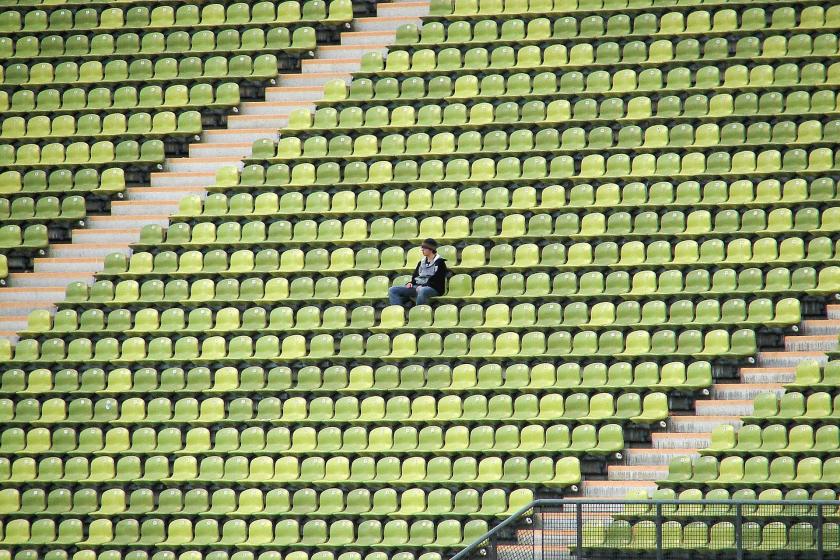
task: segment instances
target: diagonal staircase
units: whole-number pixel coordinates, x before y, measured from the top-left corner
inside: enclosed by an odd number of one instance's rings
[[[351,31],[341,33],[339,45],[318,46],[314,58],[302,60],[300,72],[280,75],[277,86],[266,88],[264,101],[244,102],[228,116],[226,129],[204,131],[200,142],[189,145],[189,158],[167,158],[162,172],[151,173],[150,186],[127,188],[125,200],[112,202],[110,215],[87,217],[85,229],[73,229],[71,243],[51,244],[45,257],[35,259],[33,272],[10,273],[7,287],[0,288],[0,338],[16,339],[16,332],[26,327],[28,314],[34,309],[54,309],[53,304],[63,299],[66,285],[74,281],[93,283],[95,273],[103,269],[105,255],[116,252],[130,253],[130,244],[138,240],[142,227],[150,224],[169,225],[168,217],[177,211],[180,199],[191,194],[204,195],[206,186],[213,183],[217,168],[228,165],[242,165],[241,159],[250,155],[253,141],[265,138],[278,138],[279,130],[287,124],[290,113],[296,109],[314,107],[314,102],[321,98],[324,84],[335,79],[349,80],[352,72],[359,69],[362,55],[373,50],[384,50],[394,39],[397,27],[409,23],[418,23],[420,16],[428,12],[429,2],[397,1],[377,4],[376,16],[354,18]]]
[[[823,363],[827,360],[825,352],[835,348],[840,330],[840,305],[827,305],[825,318],[804,320],[796,334],[784,336],[783,349],[759,352],[753,364],[738,369],[738,378],[714,384],[709,391],[709,398],[695,400],[693,413],[687,413],[672,415],[663,431],[652,433],[650,448],[629,448],[625,451],[624,464],[609,466],[607,480],[583,482],[583,497],[596,498],[623,498],[630,490],[646,490],[651,493],[656,487],[655,481],[666,477],[671,460],[680,456],[697,457],[699,449],[709,446],[712,429],[724,422],[740,428],[741,416],[752,413],[752,401],[758,394],[770,391],[780,394],[784,392],[784,384],[794,380],[796,366],[804,359],[815,359]]]
[[[670,461],[680,456],[697,457],[700,450],[710,445],[711,432],[716,426],[727,423],[740,428],[742,424],[741,416],[752,414],[752,401],[758,394],[770,391],[780,394],[785,391],[784,385],[794,381],[796,366],[805,359],[812,359],[824,364],[827,360],[826,352],[836,348],[840,329],[840,305],[826,305],[826,317],[803,320],[795,334],[783,336],[783,349],[760,352],[750,366],[739,368],[737,378],[713,385],[708,392],[708,398],[695,400],[693,410],[671,416],[662,431],[652,433],[650,447],[630,447],[625,450],[622,464],[609,464],[605,480],[583,480],[579,500],[620,500],[631,494],[652,493],[657,488],[656,481],[666,477]],[[516,533],[517,543],[497,547],[500,560],[530,558],[537,560],[542,556],[553,559],[574,558],[567,548],[576,542],[577,517],[570,507],[568,511],[541,514],[539,529],[521,528]],[[586,523],[597,522],[610,523],[609,506],[583,508],[583,518]],[[613,509],[620,510],[623,506],[617,503]]]

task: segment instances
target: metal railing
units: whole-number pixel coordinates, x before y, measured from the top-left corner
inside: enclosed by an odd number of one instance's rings
[[[593,560],[627,558],[659,560],[684,559],[696,554],[741,560],[774,558],[826,560],[840,558],[840,500],[624,500],[538,499],[521,508],[450,559],[455,560],[482,558],[493,560]]]

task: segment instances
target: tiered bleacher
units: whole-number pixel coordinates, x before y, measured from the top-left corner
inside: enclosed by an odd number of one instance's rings
[[[132,256],[111,255],[93,285],[72,283],[55,316],[36,311],[16,347],[1,346],[0,512],[7,555],[15,560],[171,560],[436,559],[476,540],[492,524],[539,496],[572,495],[587,476],[596,480],[627,441],[646,441],[674,409],[710,387],[715,374],[754,357],[762,337],[800,322],[803,300],[833,294],[840,288],[836,177],[838,42],[839,7],[816,1],[435,0],[423,25],[402,27],[388,55],[369,54],[351,83],[331,82],[316,110],[295,112],[278,142],[259,140],[244,168],[223,168],[206,199],[188,196],[169,227],[147,226]],[[746,460],[733,453],[718,465],[713,449],[696,466],[673,470],[668,480],[684,488],[781,492],[789,481],[809,490],[837,483],[838,462],[757,453]],[[425,237],[436,237],[453,273],[445,296],[406,310],[386,304],[388,287],[404,284],[420,255],[417,246]],[[655,530],[640,516],[614,525],[601,548],[647,548]],[[685,526],[676,519],[669,532],[695,531],[708,537],[695,548],[725,549],[734,544],[731,525]],[[29,81],[43,69],[31,64],[4,77]],[[814,528],[796,525],[785,538],[794,543]],[[192,75],[170,74],[186,85],[205,77],[198,66]],[[838,434],[827,428],[812,435],[824,445]],[[157,63],[141,66],[156,77]]]
[[[796,369],[796,381],[785,385],[785,392],[780,396],[772,392],[762,393],[755,399],[752,414],[743,417],[744,423],[739,429],[724,423],[712,430],[710,447],[702,450],[700,459],[679,458],[671,463],[667,478],[659,482],[660,489],[652,497],[664,500],[682,500],[688,503],[659,506],[636,504],[626,506],[620,520],[605,528],[589,525],[587,538],[596,550],[624,552],[657,543],[655,517],[663,518],[661,541],[675,549],[732,551],[736,546],[736,532],[744,550],[767,554],[784,551],[797,551],[801,554],[814,553],[818,548],[830,555],[840,549],[840,512],[837,506],[837,486],[840,482],[840,429],[837,422],[840,398],[836,393],[840,374],[840,362],[835,360],[822,365],[815,360],[804,360]],[[736,531],[736,517],[742,526]],[[725,500],[747,502],[740,505]]]
[[[14,269],[31,268],[30,257],[43,255],[50,240],[69,240],[69,229],[83,225],[88,212],[101,213],[108,210],[110,200],[122,198],[127,187],[149,185],[149,172],[162,169],[165,157],[185,154],[189,143],[198,139],[205,128],[223,125],[225,114],[235,108],[242,99],[254,99],[283,72],[297,67],[302,56],[310,56],[319,42],[336,40],[339,32],[353,18],[353,5],[349,0],[290,2],[165,3],[158,5],[135,2],[101,3],[79,2],[5,2],[0,17],[0,249],[4,272],[9,258]]]

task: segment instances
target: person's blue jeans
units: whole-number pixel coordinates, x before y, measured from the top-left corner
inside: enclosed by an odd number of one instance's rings
[[[416,287],[398,286],[389,288],[389,303],[392,305],[399,305],[404,306],[412,297],[416,297],[416,304],[419,305],[427,304],[430,298],[440,295],[435,289],[427,286]]]

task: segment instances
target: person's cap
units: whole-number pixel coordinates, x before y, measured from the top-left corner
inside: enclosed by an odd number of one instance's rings
[[[438,244],[437,241],[431,238],[427,238],[422,242],[421,247],[424,248],[431,250],[435,252],[436,252],[438,248]]]

